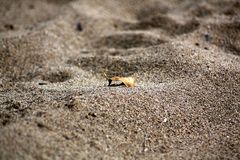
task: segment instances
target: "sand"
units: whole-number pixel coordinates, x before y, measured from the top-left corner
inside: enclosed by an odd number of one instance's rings
[[[59,0],[1,0],[0,4],[0,159],[25,159],[125,159],[240,159],[240,2],[236,0],[134,0],[81,0],[77,1]],[[130,76],[136,78],[136,87],[128,88],[123,86],[109,87],[108,82],[103,73],[109,76]]]

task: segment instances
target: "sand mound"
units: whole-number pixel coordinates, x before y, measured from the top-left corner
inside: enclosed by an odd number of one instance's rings
[[[155,45],[158,45],[165,42],[165,41],[153,35],[149,35],[143,32],[144,33],[121,33],[120,31],[120,33],[109,35],[99,38],[93,45],[98,48],[104,47],[113,48],[127,49],[132,48],[143,47],[147,47]]]
[[[233,54],[240,55],[240,28],[240,21],[234,21],[229,23],[215,24],[211,26],[213,35],[214,33],[214,38],[212,43],[216,45],[224,50],[228,51]]]
[[[240,21],[240,6],[238,0],[182,1],[144,0],[140,2],[136,0],[127,1],[101,0],[58,1],[54,0],[35,1],[25,0],[20,1],[12,0],[3,0],[0,6],[0,105],[0,159],[153,159],[240,159],[239,143],[240,139],[240,107]],[[133,76],[136,80],[136,87],[132,88],[120,87],[107,87],[108,83],[103,73],[109,76]]]

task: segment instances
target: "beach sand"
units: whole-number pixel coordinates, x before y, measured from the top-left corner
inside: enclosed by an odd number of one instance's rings
[[[80,0],[76,1],[60,0],[1,0],[0,4],[0,159],[40,159],[170,159],[240,159],[240,2],[236,0],[128,0]],[[136,86],[132,88],[122,86],[114,87],[109,87],[108,82],[103,73],[110,77],[115,76],[130,76],[135,78]]]

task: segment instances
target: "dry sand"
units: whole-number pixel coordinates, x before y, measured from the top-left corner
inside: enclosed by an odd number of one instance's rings
[[[65,0],[0,0],[0,159],[116,159],[240,159],[240,2],[236,0],[89,0],[70,1]],[[136,78],[137,86],[133,88],[122,87],[108,87],[103,72],[110,76],[131,76]]]

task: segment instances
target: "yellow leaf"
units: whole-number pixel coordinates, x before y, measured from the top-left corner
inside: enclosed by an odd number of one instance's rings
[[[109,83],[109,86],[114,86],[110,84],[112,83],[110,82],[115,81],[120,81],[123,83],[118,85],[120,85],[124,84],[125,86],[130,87],[134,87],[135,85],[134,81],[135,83],[135,81],[133,77],[123,77],[115,76],[113,77],[108,79]]]
[[[111,78],[108,77],[105,72],[103,72],[103,76],[109,81],[109,85],[107,86],[117,86],[124,85],[128,87],[134,87],[135,85],[135,79],[132,77],[123,77],[115,76]],[[123,83],[120,84],[112,84],[111,85],[112,81],[119,81]]]

